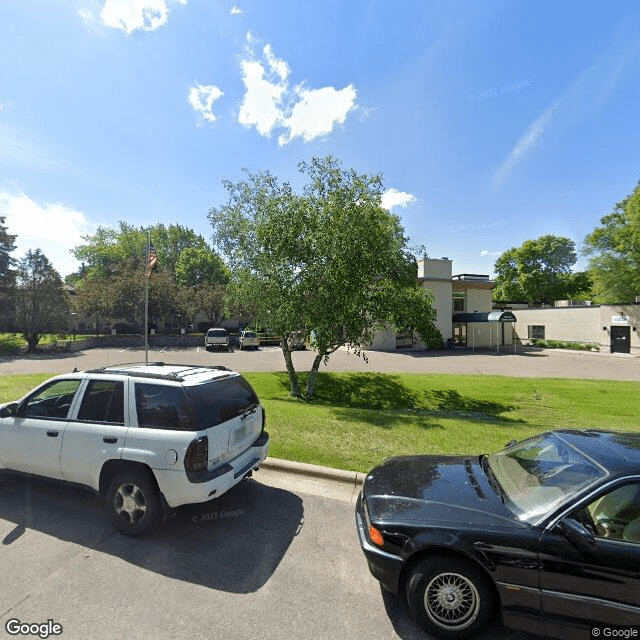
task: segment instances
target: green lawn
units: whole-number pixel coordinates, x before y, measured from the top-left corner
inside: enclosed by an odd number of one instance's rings
[[[283,373],[250,373],[245,376],[255,388],[267,412],[267,428],[271,437],[270,456],[358,471],[367,471],[388,456],[417,453],[474,453],[498,451],[508,440],[524,438],[548,429],[565,428],[606,428],[618,430],[640,431],[639,413],[640,383],[611,381],[467,375],[428,374],[320,373],[316,399],[310,403],[289,397],[287,376]],[[0,402],[18,398],[48,376],[44,374],[0,376]]]
[[[21,348],[25,347],[27,343],[20,333],[0,333],[0,355],[7,355],[19,352]],[[37,346],[41,346],[62,340],[74,340],[73,334],[43,334]],[[76,334],[75,339],[80,339],[92,336],[87,336]]]

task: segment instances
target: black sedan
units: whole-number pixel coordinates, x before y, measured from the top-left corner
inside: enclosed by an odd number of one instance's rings
[[[640,434],[568,430],[547,433],[510,446],[495,455],[467,456],[411,456],[390,458],[367,474],[357,505],[356,518],[361,544],[371,571],[387,591],[405,594],[411,613],[426,631],[436,637],[452,639],[473,636],[500,612],[505,626],[566,640],[589,638],[592,627],[640,630]]]

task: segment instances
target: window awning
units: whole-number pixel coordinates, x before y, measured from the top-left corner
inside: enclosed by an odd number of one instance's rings
[[[473,323],[496,322],[517,322],[515,315],[510,311],[494,311],[490,312],[460,313],[454,315],[452,319],[453,323]]]

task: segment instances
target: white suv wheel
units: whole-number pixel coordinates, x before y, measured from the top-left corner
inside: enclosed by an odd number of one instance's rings
[[[148,474],[138,469],[133,468],[118,472],[110,484],[107,494],[107,505],[112,522],[118,531],[129,536],[137,536],[148,532],[159,524],[161,515],[161,509],[158,491]]]

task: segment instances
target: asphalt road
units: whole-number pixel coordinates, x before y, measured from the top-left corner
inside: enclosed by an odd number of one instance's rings
[[[14,476],[0,476],[0,539],[2,543],[0,594],[0,637],[10,637],[4,627],[10,618],[34,624],[50,620],[63,626],[61,639],[190,639],[380,640],[424,640],[428,637],[410,621],[403,599],[383,593],[368,570],[358,542],[352,502],[325,498],[269,485],[258,471],[253,479],[244,482],[220,498],[204,505],[182,508],[161,530],[143,539],[127,539],[114,531],[104,517],[96,497],[82,489]],[[480,640],[531,640],[536,637],[510,632],[494,624]]]
[[[525,349],[514,353],[503,349],[499,354],[485,350],[377,352],[366,352],[367,360],[341,349],[331,355],[327,366],[321,364],[321,370],[344,371],[473,373],[478,374],[535,377],[564,377],[640,381],[640,358],[627,355],[557,350]],[[0,357],[0,374],[44,372],[65,373],[76,367],[81,370],[128,362],[143,362],[145,358],[144,349],[113,349],[99,348],[77,353],[43,353],[26,357]],[[240,372],[259,371],[281,371],[286,368],[280,348],[266,347],[256,351],[208,352],[200,347],[187,348],[170,348],[149,351],[149,361],[163,361],[169,363],[208,364],[221,364]],[[293,352],[294,364],[298,370],[309,370],[315,353],[308,351]]]

